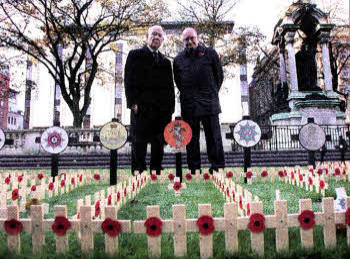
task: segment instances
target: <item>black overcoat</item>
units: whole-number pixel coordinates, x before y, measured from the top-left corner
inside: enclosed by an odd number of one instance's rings
[[[126,99],[128,108],[135,104],[138,104],[138,111],[136,117],[137,124],[136,127],[136,134],[141,135],[145,137],[149,137],[154,134],[162,132],[166,123],[170,121],[169,118],[174,111],[175,104],[175,100],[173,78],[171,63],[164,55],[158,52],[158,62],[156,62],[154,57],[149,48],[146,46],[142,48],[133,50],[129,52],[126,62],[124,78]]]
[[[178,54],[174,61],[174,76],[175,82],[180,92],[181,110],[183,116],[198,116],[213,115],[221,113],[221,108],[218,95],[220,89],[223,81],[223,72],[221,63],[217,53],[214,49],[204,47],[200,45],[194,50],[186,49]]]

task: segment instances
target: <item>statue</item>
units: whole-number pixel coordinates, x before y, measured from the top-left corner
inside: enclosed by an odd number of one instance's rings
[[[296,65],[297,71],[298,85],[299,91],[323,91],[317,85],[317,66],[315,58],[316,51],[315,48],[312,48],[310,43],[309,43],[304,40],[302,44],[301,50],[296,54]]]

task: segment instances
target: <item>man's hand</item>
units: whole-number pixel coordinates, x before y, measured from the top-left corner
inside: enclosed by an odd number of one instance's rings
[[[137,114],[138,108],[137,104],[133,104],[135,105],[132,105],[131,109],[133,110],[135,114]]]

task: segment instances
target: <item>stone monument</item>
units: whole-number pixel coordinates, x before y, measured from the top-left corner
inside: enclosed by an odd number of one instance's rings
[[[342,125],[345,121],[345,113],[340,111],[341,100],[339,98],[338,94],[333,91],[328,44],[330,39],[330,33],[335,25],[327,23],[327,14],[322,11],[308,1],[304,1],[300,0],[289,7],[283,18],[281,18],[275,27],[272,43],[280,48],[280,77],[282,83],[287,83],[289,89],[288,102],[291,111],[271,115],[271,121],[273,125],[302,125],[306,124],[309,118],[313,118],[315,123],[322,125]],[[321,61],[318,63],[316,55],[318,47],[321,51]],[[323,82],[324,87],[321,87],[319,78],[322,73],[324,76]]]

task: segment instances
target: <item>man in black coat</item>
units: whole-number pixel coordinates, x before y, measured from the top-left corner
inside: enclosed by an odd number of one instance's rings
[[[185,50],[179,53],[174,62],[174,76],[176,84],[180,92],[181,111],[183,119],[192,127],[192,138],[190,142],[186,147],[187,151],[187,160],[188,166],[192,173],[197,169],[201,169],[200,150],[200,121],[203,125],[206,141],[208,158],[211,165],[210,172],[216,171],[220,168],[224,168],[225,164],[223,147],[219,120],[218,115],[221,111],[218,94],[223,81],[223,70],[218,55],[214,49],[199,45],[196,31],[192,28],[186,28],[182,34],[182,38]]]
[[[164,33],[161,26],[154,26],[148,29],[147,38],[147,45],[142,48],[129,51],[125,67],[125,91],[127,103],[127,107],[131,109],[131,117],[134,119],[130,122],[134,132],[133,141],[135,152],[135,169],[141,172],[147,169],[145,159],[147,151],[147,143],[151,143],[151,153],[150,170],[156,170],[159,175],[164,152],[164,141],[163,132],[166,125],[171,121],[172,113],[174,112],[175,100],[172,70],[170,61],[162,54],[158,50],[162,43],[164,38]]]

